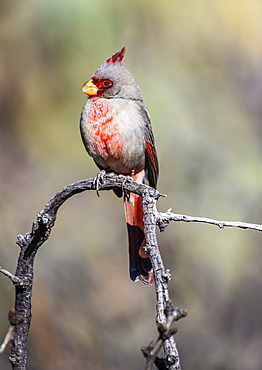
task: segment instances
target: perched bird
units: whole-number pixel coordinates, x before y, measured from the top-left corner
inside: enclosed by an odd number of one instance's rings
[[[83,84],[82,91],[89,97],[82,111],[80,123],[81,136],[87,152],[93,159],[100,170],[111,171],[125,175],[133,176],[135,181],[143,184],[145,176],[151,187],[156,188],[159,173],[157,154],[148,111],[143,102],[142,94],[131,73],[121,64],[125,53],[125,46],[122,49],[104,62],[95,72],[91,80]],[[145,244],[142,203],[142,198],[134,194],[124,194],[125,213],[128,230],[130,266],[130,276],[133,281],[141,280],[145,284],[151,284],[155,281],[150,259],[144,250]],[[122,189],[116,189],[115,192],[118,196],[122,195]]]

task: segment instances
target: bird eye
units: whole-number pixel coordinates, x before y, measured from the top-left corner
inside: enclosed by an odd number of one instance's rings
[[[112,86],[112,82],[110,80],[106,80],[103,82],[103,86],[105,87],[109,87]]]

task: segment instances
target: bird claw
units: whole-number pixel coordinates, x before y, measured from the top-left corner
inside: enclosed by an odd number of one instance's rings
[[[122,182],[122,191],[123,195],[125,193],[127,193],[124,188],[125,185],[127,181],[127,177],[124,177],[123,181]]]
[[[95,188],[97,196],[100,197],[99,192],[99,184],[102,183],[103,183],[104,175],[105,177],[106,172],[105,170],[101,170],[94,178],[93,183],[93,185]]]
[[[132,179],[135,179],[133,178],[134,174],[134,172],[132,169],[131,175],[130,177],[128,176],[124,176],[124,178],[122,182],[122,192],[124,196],[124,199],[127,199],[128,202],[130,198],[130,192],[124,189],[125,186],[128,181],[128,178],[129,180],[131,176]]]

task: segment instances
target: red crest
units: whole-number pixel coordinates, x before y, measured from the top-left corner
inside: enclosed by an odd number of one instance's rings
[[[121,63],[123,58],[125,54],[125,46],[121,49],[122,50],[118,52],[113,55],[113,56],[106,60],[106,61],[108,64]]]

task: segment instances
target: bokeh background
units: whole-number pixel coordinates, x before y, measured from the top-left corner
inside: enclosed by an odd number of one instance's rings
[[[86,99],[80,88],[103,61],[126,45],[125,65],[134,75],[143,92],[144,100],[150,112],[160,161],[159,190],[169,196],[158,203],[159,210],[164,211],[171,207],[174,212],[229,220],[242,220],[255,223],[262,223],[262,102],[262,2],[258,0],[184,0],[141,1],[101,0],[28,0],[20,1],[0,0],[0,265],[14,272],[19,250],[15,243],[17,234],[29,231],[36,215],[53,195],[67,184],[96,175],[97,169],[84,150],[79,133],[79,116]],[[33,295],[33,314],[29,342],[30,370],[77,369],[141,369],[145,365],[139,348],[156,337],[154,288],[132,283],[128,275],[127,239],[122,201],[109,192],[98,198],[94,192],[87,192],[69,199],[61,209],[50,239],[39,251],[36,259]],[[166,267],[171,269],[170,295],[176,305],[189,311],[188,318],[178,323],[177,343],[184,369],[262,369],[262,237],[259,232],[233,229],[220,230],[209,225],[173,223],[158,239]],[[0,275],[0,342],[8,329],[7,312],[14,302],[14,290],[7,278]],[[0,368],[6,370],[10,368],[7,351],[0,359]]]

